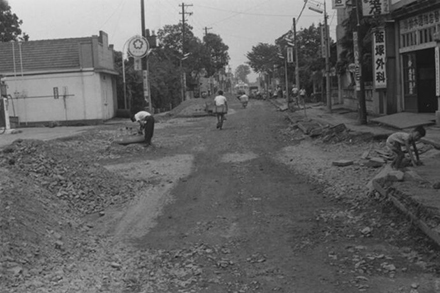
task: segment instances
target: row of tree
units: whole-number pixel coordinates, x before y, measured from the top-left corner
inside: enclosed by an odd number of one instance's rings
[[[356,14],[356,9],[351,9],[349,16],[342,24],[345,30],[345,34],[339,42],[342,50],[338,57],[336,43],[330,39],[330,52],[329,59],[330,67],[335,69],[336,74],[344,74],[347,70],[349,64],[354,62],[353,41],[353,32],[359,29],[359,35],[362,41],[363,54],[361,60],[364,80],[368,82],[372,81],[373,73],[371,58],[371,38],[367,37],[371,34],[373,28],[381,24],[377,19],[365,18],[360,20]],[[304,87],[308,92],[312,92],[314,84],[320,85],[324,82],[325,60],[322,56],[319,58],[321,50],[321,27],[313,24],[310,27],[301,29],[296,33],[296,37],[298,53],[298,64],[292,63],[287,63],[287,79],[293,86],[295,79],[295,68],[298,66],[301,87]],[[279,78],[281,82],[285,82],[285,61],[279,56],[287,56],[286,52],[289,44],[293,42],[294,38],[292,31],[289,31],[276,39],[274,44],[260,43],[252,47],[251,51],[247,53],[248,62],[247,63],[253,70],[266,78],[261,81],[260,87],[266,88],[267,82],[275,78]]]
[[[201,40],[193,34],[192,27],[185,23],[184,27],[178,24],[174,25],[166,25],[161,29],[157,33],[158,46],[152,50],[148,57],[150,75],[149,77],[153,109],[168,109],[173,108],[181,102],[182,76],[181,68],[186,74],[186,83],[185,87],[190,91],[196,90],[199,86],[198,81],[201,76],[208,78],[220,73],[225,73],[224,70],[230,59],[228,52],[228,46],[224,44],[220,36],[208,32]],[[142,76],[140,71],[135,71],[134,66],[133,59],[129,58],[128,60],[124,60],[126,71],[126,94],[132,102],[131,110],[134,111],[144,107],[142,83]],[[124,104],[123,97],[123,87],[122,80],[119,80],[118,93],[119,108],[122,108]],[[117,52],[116,57],[117,70],[122,73],[122,52]],[[184,41],[185,52],[182,52],[182,41]],[[181,39],[184,34],[185,40]]]
[[[227,46],[219,35],[206,33],[202,40],[195,36],[192,27],[186,23],[165,26],[156,33],[159,44],[149,55],[150,81],[151,94],[153,107],[157,109],[166,108],[173,108],[181,102],[182,76],[181,68],[186,74],[187,80],[186,88],[193,90],[198,87],[198,78],[202,75],[209,77],[224,73],[230,59]],[[299,70],[300,82],[310,93],[313,83],[320,83],[325,65],[323,58],[316,58],[321,46],[320,27],[313,24],[308,28],[302,29],[296,33],[298,48],[298,64],[289,63],[287,67],[287,79],[293,83],[296,65]],[[248,61],[246,65],[240,65],[235,71],[237,79],[247,82],[247,76],[250,72],[249,65],[256,73],[261,73],[270,78],[278,78],[285,80],[284,60],[279,58],[279,54],[285,56],[289,41],[293,39],[292,32],[289,31],[275,40],[275,44],[260,43],[253,47],[247,54]],[[366,81],[372,80],[371,45],[371,39],[366,37],[373,27],[378,25],[377,20],[373,21],[366,19],[361,20],[358,27],[356,10],[352,9],[349,17],[343,24],[346,34],[340,41],[343,50],[340,56],[336,56],[336,44],[331,40],[331,49],[330,60],[331,66],[336,68],[338,74],[343,74],[349,64],[353,62],[353,42],[352,35],[353,31],[358,30],[364,47],[362,62],[363,75]],[[121,73],[118,79],[118,109],[126,107],[125,103],[122,76],[122,61],[126,70],[126,94],[131,101],[132,112],[144,107],[142,72],[134,70],[134,62],[132,58],[123,60],[123,52],[116,52],[115,57],[116,70]],[[20,29],[22,22],[12,11],[6,0],[0,0],[0,41],[5,42],[17,40],[25,41],[29,40],[29,36]],[[182,60],[185,53],[189,53],[186,59]],[[184,43],[185,52],[181,51]]]

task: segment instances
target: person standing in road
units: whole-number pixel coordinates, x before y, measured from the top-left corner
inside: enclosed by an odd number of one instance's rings
[[[228,111],[228,107],[227,100],[225,96],[223,96],[223,91],[219,90],[217,95],[214,99],[214,101],[215,111],[217,119],[217,129],[222,129],[223,121],[226,120],[224,116]]]
[[[130,117],[132,122],[138,122],[140,127],[138,133],[140,134],[144,133],[145,142],[146,146],[150,146],[151,145],[151,141],[154,133],[154,128],[155,120],[154,118],[149,112],[145,111],[140,111]]]

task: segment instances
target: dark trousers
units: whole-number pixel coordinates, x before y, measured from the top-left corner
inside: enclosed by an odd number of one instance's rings
[[[154,132],[154,128],[155,120],[153,116],[148,116],[144,119],[146,122],[146,124],[144,130],[145,143],[147,144],[151,144],[151,140],[153,136]]]

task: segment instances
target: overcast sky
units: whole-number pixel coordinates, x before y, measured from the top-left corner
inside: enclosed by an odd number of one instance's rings
[[[274,44],[274,40],[292,28],[292,17],[298,18],[304,5],[304,0],[191,0],[186,1],[168,0],[144,0],[145,6],[145,18],[146,28],[156,31],[166,25],[178,24],[182,19],[182,4],[186,4],[185,11],[192,14],[185,14],[185,18],[192,27],[195,35],[201,39],[208,27],[208,32],[219,35],[225,44],[229,46],[230,66],[234,72],[238,65],[243,64],[248,60],[244,55],[260,42]],[[109,36],[109,42],[114,45],[115,50],[122,51],[124,44],[130,37],[141,34],[141,0],[8,0],[12,12],[16,14],[24,22],[20,28],[30,36],[30,40],[55,39],[98,35],[100,30],[105,31]],[[297,26],[297,30],[308,27],[313,23],[317,25],[324,20],[323,15],[311,10],[306,7],[302,13]],[[329,16],[330,36],[335,39],[336,15],[336,10],[332,10],[330,0],[326,0],[327,12]]]

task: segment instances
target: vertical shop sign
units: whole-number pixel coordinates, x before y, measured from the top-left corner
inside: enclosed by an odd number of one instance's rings
[[[363,0],[362,2],[362,6],[363,16],[374,16],[386,14],[389,14],[390,5],[389,0]]]
[[[386,54],[385,33],[385,29],[382,27],[377,29],[374,33],[373,38],[374,70],[374,84],[376,89],[383,88],[387,88],[386,73]]]
[[[294,60],[293,55],[293,48],[291,47],[287,47],[287,61],[288,63],[292,63],[294,62],[293,58]]]
[[[440,97],[440,63],[439,65],[440,59],[440,49],[437,45],[435,48],[435,70],[436,88],[436,96]]]
[[[354,54],[354,58],[355,70],[354,74],[355,78],[356,90],[359,91],[360,89],[360,70],[359,55],[358,38],[358,34],[357,32],[353,32],[353,36]]]
[[[322,25],[320,26],[321,30],[321,54],[322,58],[326,58],[327,56],[327,45],[326,30],[324,25]]]

